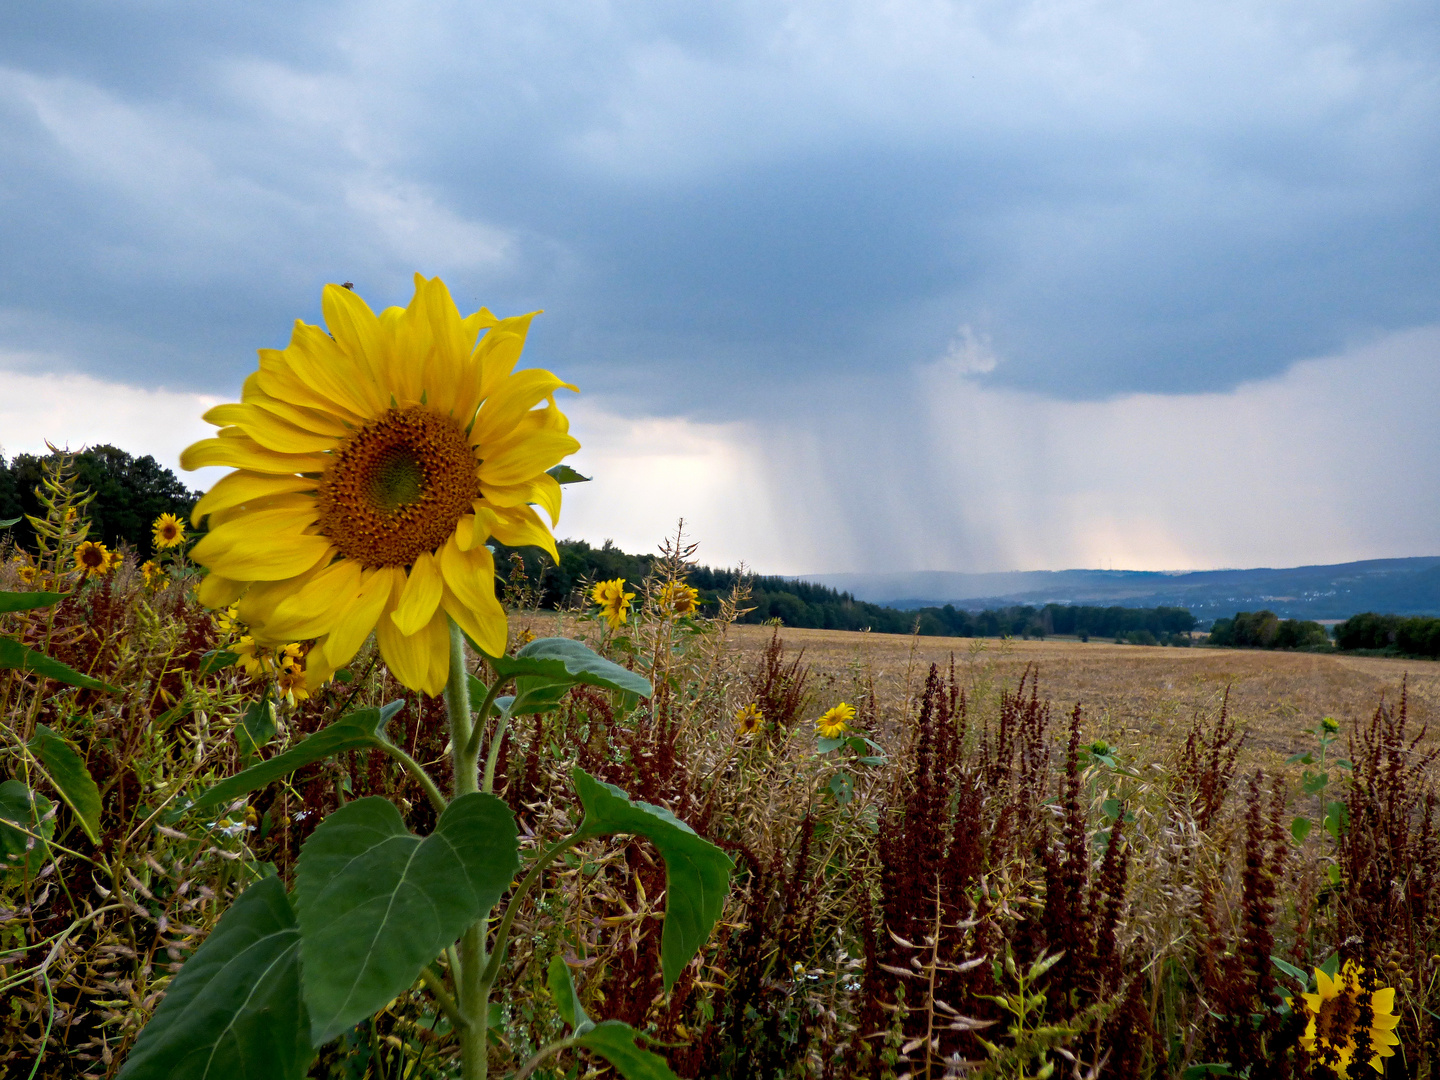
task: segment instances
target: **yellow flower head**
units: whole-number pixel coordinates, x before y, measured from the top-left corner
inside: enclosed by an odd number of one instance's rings
[[[677,616],[693,615],[698,607],[699,595],[696,589],[683,582],[673,581],[666,584],[662,589],[660,596],[660,603],[663,609]]]
[[[102,542],[86,540],[77,546],[74,557],[75,570],[86,576],[107,574],[112,567],[115,558],[106,546]]]
[[[20,567],[18,572],[21,582],[28,585],[36,582],[37,569],[32,565],[24,565]]]
[[[619,578],[596,583],[591,590],[591,600],[600,607],[600,612],[606,619],[613,631],[626,622],[631,603],[636,594],[625,591],[625,579]]]
[[[223,636],[228,636],[238,631],[240,627],[236,605],[231,605],[214,613],[214,618],[217,632]]]
[[[168,549],[182,545],[185,540],[185,531],[182,523],[175,515],[168,513],[162,513],[152,524],[154,546],[158,549]]]
[[[449,619],[491,656],[504,653],[508,637],[505,613],[496,596],[489,538],[513,547],[540,546],[558,562],[553,536],[535,508],[558,520],[561,487],[546,471],[579,448],[553,398],[557,389],[576,389],[548,371],[515,370],[532,315],[500,320],[484,309],[462,319],[443,282],[418,276],[412,302],[377,314],[353,291],[331,284],[322,291],[323,328],[297,322],[288,348],[259,353],[259,369],[244,382],[241,403],[218,406],[205,416],[220,432],[190,447],[180,459],[188,470],[215,465],[234,467],[196,505],[193,522],[209,517],[209,533],[195,545],[191,556],[210,571],[198,595],[210,607],[234,604],[258,641],[271,646],[298,639],[316,639],[305,664],[311,690],[351,659],[372,631],[390,672],[405,686],[439,695],[449,675]]]
[[[253,637],[247,635],[240,638],[230,649],[239,657],[239,662],[248,677],[253,678],[267,674],[274,670],[274,651],[258,644]]]
[[[855,707],[843,702],[826,711],[816,722],[817,733],[824,738],[838,738],[850,729],[849,724],[856,716]]]
[[[1355,1033],[1364,992],[1361,983],[1365,969],[1353,961],[1346,961],[1337,978],[1333,979],[1319,968],[1315,969],[1317,993],[1301,995],[1308,1026],[1299,1041],[1305,1050],[1329,1063],[1339,1077],[1347,1078],[1355,1049]],[[1376,1072],[1384,1073],[1382,1059],[1393,1055],[1399,1040],[1394,1031],[1400,1019],[1393,1011],[1395,990],[1384,988],[1372,992],[1369,998],[1374,1016],[1368,1031],[1373,1055],[1368,1063]]]
[[[140,570],[143,576],[144,583],[148,588],[158,584],[161,575],[160,567],[152,560],[148,560],[141,565]]]
[[[276,686],[277,696],[293,708],[298,702],[306,700],[309,695],[306,683],[306,672],[304,660],[306,653],[304,646],[298,643],[289,643],[276,653],[276,658],[279,668],[279,674]]]
[[[750,703],[737,710],[734,717],[738,735],[748,736],[754,733],[762,725],[764,718],[758,704]]]

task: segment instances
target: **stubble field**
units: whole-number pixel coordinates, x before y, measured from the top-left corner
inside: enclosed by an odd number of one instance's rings
[[[1371,717],[1382,695],[1393,704],[1408,677],[1408,709],[1412,725],[1432,724],[1422,747],[1440,739],[1440,726],[1432,723],[1440,706],[1440,666],[1432,662],[1342,655],[1201,648],[1150,647],[1064,640],[1029,641],[927,637],[784,628],[780,634],[788,650],[803,650],[824,694],[849,691],[857,668],[873,678],[881,711],[919,693],[931,662],[946,670],[953,656],[958,680],[976,704],[988,705],[1002,688],[1013,690],[1028,665],[1035,665],[1041,699],[1050,699],[1058,718],[1080,703],[1087,737],[1102,737],[1129,749],[1141,760],[1160,758],[1183,742],[1197,711],[1207,716],[1218,713],[1228,688],[1230,716],[1247,735],[1246,756],[1250,767],[1278,768],[1290,754],[1310,745],[1303,730],[1329,714],[1348,732]],[[771,639],[772,627],[740,625],[729,630],[750,664]]]

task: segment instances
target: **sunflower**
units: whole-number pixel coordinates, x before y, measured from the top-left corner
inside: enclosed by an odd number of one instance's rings
[[[113,555],[102,542],[86,540],[77,546],[74,556],[74,569],[85,576],[108,574],[113,564]]]
[[[591,590],[591,600],[599,606],[601,614],[606,618],[612,630],[617,629],[626,622],[631,603],[636,594],[625,591],[625,579],[619,578],[596,583]]]
[[[681,581],[670,581],[662,587],[659,599],[662,607],[667,611],[677,616],[693,615],[697,611],[699,596],[698,590]]]
[[[759,729],[764,719],[763,715],[757,703],[749,703],[736,711],[734,718],[738,734],[742,736],[749,736]]]
[[[448,679],[451,619],[488,655],[502,655],[507,641],[506,615],[495,595],[490,538],[512,547],[540,546],[558,562],[554,539],[534,507],[558,520],[561,488],[546,471],[579,447],[553,397],[558,388],[576,389],[546,370],[515,370],[532,315],[497,320],[486,308],[462,319],[442,281],[416,276],[416,293],[407,308],[389,308],[377,316],[356,293],[326,285],[321,302],[327,330],[298,322],[286,350],[260,350],[259,369],[244,382],[241,403],[215,407],[204,417],[221,431],[182,454],[183,467],[229,466],[237,470],[218,481],[194,508],[194,524],[209,516],[209,531],[191,553],[209,572],[198,595],[211,608],[238,602],[238,615],[262,645],[313,638],[306,662],[307,686],[313,689],[353,657],[372,631],[391,673],[407,687],[438,695]]]
[[[140,570],[143,575],[144,583],[147,587],[152,587],[157,585],[161,578],[161,571],[159,566],[152,560],[148,560],[141,565]]]
[[[1365,969],[1353,961],[1347,961],[1335,979],[1319,968],[1315,969],[1317,993],[1301,995],[1308,1024],[1299,1041],[1305,1050],[1331,1066],[1339,1077],[1346,1078],[1356,1046],[1354,1037],[1364,992],[1361,983]],[[1374,1052],[1368,1063],[1376,1072],[1384,1073],[1382,1058],[1393,1056],[1393,1049],[1400,1041],[1393,1031],[1401,1019],[1393,1011],[1395,989],[1384,988],[1371,992],[1370,1001],[1373,1016],[1368,1031],[1371,1048]]]
[[[277,681],[277,696],[293,708],[299,702],[309,698],[309,693],[306,685],[305,662],[305,649],[300,643],[290,643],[279,650],[276,657],[279,667],[279,675]]]
[[[850,729],[849,724],[856,716],[856,709],[847,703],[841,702],[823,714],[816,722],[816,730],[821,737],[829,739],[838,738]]]
[[[163,513],[152,523],[152,531],[154,546],[158,549],[168,549],[182,545],[185,540],[185,531],[182,523],[175,515],[168,513]]]

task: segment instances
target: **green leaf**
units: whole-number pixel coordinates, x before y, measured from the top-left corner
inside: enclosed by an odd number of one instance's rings
[[[1308,987],[1310,976],[1306,971],[1276,956],[1271,956],[1272,964],[1285,975],[1298,981],[1302,989]]]
[[[565,1023],[575,1030],[576,1034],[583,1034],[595,1026],[583,1008],[576,992],[569,967],[561,956],[557,955],[550,962],[547,975],[547,986]]]
[[[1329,976],[1332,980],[1338,977],[1340,966],[1340,954],[1334,953],[1322,963],[1318,965],[1318,969],[1322,971]]]
[[[1207,1077],[1235,1077],[1240,1074],[1232,1072],[1228,1063],[1201,1063],[1187,1067],[1182,1074],[1182,1080],[1203,1080]]]
[[[503,679],[531,677],[536,681],[528,687],[538,689],[542,685],[569,685],[580,683],[636,695],[642,698],[651,696],[653,688],[647,679],[598,655],[581,642],[566,638],[539,638],[523,646],[514,657],[486,657],[498,676]],[[527,687],[521,687],[519,697],[527,692]]]
[[[1331,836],[1338,841],[1342,832],[1348,827],[1349,821],[1348,806],[1342,801],[1332,801],[1326,804],[1326,812],[1324,822],[1324,827]]]
[[[822,754],[829,753],[837,749],[846,744],[847,740],[843,737],[828,738],[820,736],[817,740],[817,753]]]
[[[1302,788],[1305,793],[1311,795],[1316,795],[1323,791],[1328,783],[1328,774],[1324,772],[1312,774],[1307,771],[1302,780]]]
[[[585,812],[579,832],[584,838],[629,832],[649,839],[660,852],[666,866],[666,914],[662,934],[661,957],[665,991],[670,991],[682,970],[708,938],[722,911],[734,863],[726,854],[662,808],[643,802],[632,802],[620,788],[596,780],[577,766],[571,774]]]
[[[64,598],[65,594],[46,592],[0,592],[0,613],[4,613],[43,608],[50,606]],[[4,523],[0,523],[0,527],[4,527]]]
[[[1297,753],[1292,755],[1287,759],[1286,764],[1302,763],[1307,765],[1314,764],[1313,754],[1307,750],[1307,752]]]
[[[277,730],[275,705],[270,696],[270,689],[268,684],[262,698],[248,706],[234,732],[242,757],[242,762],[247,762],[259,752],[271,739]]]
[[[386,741],[383,730],[384,726],[404,705],[404,701],[394,701],[381,708],[366,708],[347,715],[334,723],[308,737],[290,750],[248,768],[222,781],[201,794],[191,804],[194,809],[217,804],[226,804],[244,794],[264,787],[276,780],[308,765],[345,751],[383,745]]]
[[[202,676],[208,675],[235,664],[239,659],[239,654],[228,650],[212,650],[203,654],[197,673]]]
[[[220,922],[171,983],[153,1018],[143,1029],[119,1076],[125,1080],[302,1080],[314,1056],[309,1039],[309,1023],[301,991],[300,938],[295,917],[280,879],[270,876],[247,889],[223,915]]]
[[[575,1039],[575,1044],[600,1056],[628,1080],[679,1080],[663,1057],[638,1046],[636,1040],[642,1036],[629,1025],[619,1021],[610,1020],[601,1022]]]
[[[516,824],[509,808],[493,794],[469,793],[454,800],[441,815],[433,834],[423,839],[408,832],[396,807],[383,797],[369,797],[348,803],[323,821],[301,850],[297,867],[295,902],[301,933],[305,999],[311,1018],[311,1041],[317,1047],[370,1015],[413,984],[423,968],[496,904],[519,866]]]
[[[50,858],[48,846],[44,841],[52,836],[54,831],[53,803],[44,796],[29,790],[20,780],[12,779],[0,784],[0,861],[7,867],[19,866],[25,876],[29,876]],[[37,836],[30,836],[16,828],[6,825],[7,820]]]
[[[831,778],[827,787],[840,806],[846,805],[853,800],[854,794],[853,782],[849,774],[838,770]]]
[[[0,669],[10,669],[28,672],[63,683],[81,688],[116,693],[120,691],[106,683],[76,671],[68,666],[41,653],[23,646],[20,642],[12,638],[0,636]]]
[[[1291,826],[1292,835],[1297,842],[1303,843],[1313,827],[1313,822],[1307,818],[1302,816],[1298,816],[1293,819]]]
[[[22,519],[23,515],[8,519],[0,520],[0,529],[7,529],[19,523]]]
[[[28,746],[31,751],[40,761],[62,798],[70,807],[91,842],[98,845],[101,805],[100,793],[80,754],[66,741],[46,725],[38,724]]]
[[[589,482],[592,478],[585,477],[569,466],[562,463],[547,470],[547,474],[556,480],[559,484],[564,485],[583,482]]]

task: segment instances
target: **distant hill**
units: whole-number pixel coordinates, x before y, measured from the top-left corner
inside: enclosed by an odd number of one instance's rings
[[[951,604],[967,611],[1022,603],[1039,606],[1049,603],[1100,605],[1146,608],[1169,606],[1188,608],[1200,620],[1233,615],[1237,611],[1267,608],[1283,618],[1342,619],[1364,611],[1440,616],[1440,556],[1373,560],[1282,569],[1265,568],[1177,573],[1097,570],[1029,571],[977,574],[938,571],[872,574],[854,573],[804,575],[802,579],[853,594],[859,600],[907,610]]]

